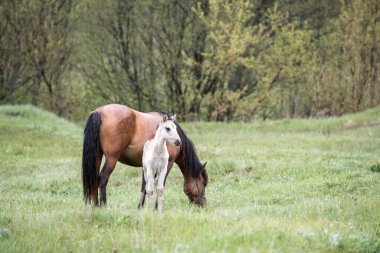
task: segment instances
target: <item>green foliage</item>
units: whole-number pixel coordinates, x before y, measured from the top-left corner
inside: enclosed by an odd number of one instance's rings
[[[379,60],[380,56],[378,46],[380,43],[380,26],[379,22],[380,12],[380,2],[375,0],[367,1],[363,4],[362,1],[353,0],[350,4],[346,4],[342,0],[342,11],[339,18],[341,31],[340,36],[342,43],[342,48],[344,55],[344,60],[348,63],[345,70],[351,82],[347,85],[349,88],[349,99],[347,102],[350,111],[357,111],[378,104],[379,98],[379,82],[378,78],[379,66]]]
[[[69,61],[74,44],[71,34],[73,30],[73,25],[75,1],[69,0],[60,2],[56,1],[13,1],[6,0],[1,2],[0,11],[1,26],[0,71],[0,103],[32,103],[49,109],[60,115],[66,110],[71,109],[66,96],[68,95],[65,80],[68,76],[70,71]]]
[[[121,103],[142,111],[149,111],[160,108],[175,113],[186,120],[251,121],[258,119],[321,116],[325,110],[332,115],[340,115],[377,106],[380,102],[379,67],[379,0],[370,0],[363,3],[359,0],[339,1],[317,0],[297,1],[286,0],[282,1],[227,1],[205,0],[183,1],[154,0],[134,1],[115,0],[55,1],[19,0],[15,1],[5,0],[0,4],[0,103],[31,103],[76,120],[83,120],[90,110],[107,103]]]
[[[256,45],[260,39],[257,27],[247,26],[248,21],[253,18],[253,13],[250,11],[252,7],[250,1],[209,1],[210,9],[207,15],[198,9],[197,14],[207,28],[209,32],[205,42],[207,46],[203,52],[204,60],[202,63],[203,72],[208,73],[208,75],[217,77],[210,92],[209,97],[206,104],[209,109],[209,117],[218,121],[232,120],[240,99],[242,95],[246,92],[247,84],[241,84],[240,87],[231,88],[230,86],[234,73],[240,67],[249,68],[250,64],[251,58],[247,56],[247,51]]]
[[[262,114],[264,119],[270,116],[282,117],[286,116],[284,112],[288,112],[289,118],[299,114],[296,109],[310,106],[306,104],[309,100],[309,90],[306,80],[309,70],[310,60],[312,56],[311,45],[313,33],[306,28],[297,30],[298,22],[286,22],[289,16],[281,14],[276,4],[274,8],[267,13],[267,20],[271,29],[267,31],[266,38],[267,50],[263,51],[258,57],[253,69],[257,72],[256,76],[258,80],[257,91],[255,94],[258,106],[259,114]]]
[[[206,190],[208,205],[206,209],[199,209],[188,205],[187,198],[183,192],[183,179],[178,168],[174,167],[168,178],[165,196],[165,209],[161,215],[136,209],[140,193],[140,169],[118,165],[111,176],[107,190],[109,206],[102,208],[91,208],[82,202],[80,162],[83,129],[52,114],[31,106],[0,106],[0,158],[2,162],[0,169],[0,252],[91,252],[95,251],[142,252],[213,252],[278,252],[376,252],[380,251],[379,222],[380,205],[379,184],[380,174],[372,172],[369,168],[379,164],[380,108],[336,118],[320,119],[271,120],[248,123],[233,122],[229,124],[214,122],[202,122],[181,124],[195,144],[202,161],[208,161],[207,167],[210,183]]]

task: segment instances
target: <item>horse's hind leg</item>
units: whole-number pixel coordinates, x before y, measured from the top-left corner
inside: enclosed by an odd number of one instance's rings
[[[110,159],[106,158],[105,164],[103,166],[101,173],[99,174],[99,178],[100,198],[100,203],[101,205],[105,205],[107,204],[106,195],[106,189],[108,182],[109,178],[115,167],[117,162],[117,159]]]
[[[96,180],[94,188],[91,194],[92,194],[95,206],[98,206],[99,204],[98,192],[99,182],[99,172],[102,160],[103,154],[101,150],[100,152],[96,158],[96,170],[97,180]]]

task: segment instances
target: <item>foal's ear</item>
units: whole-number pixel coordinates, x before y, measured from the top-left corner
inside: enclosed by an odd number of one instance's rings
[[[164,115],[163,118],[162,122],[166,122],[168,120],[168,116],[166,115]]]
[[[169,120],[175,121],[176,119],[176,114],[175,114],[169,118],[171,119]]]

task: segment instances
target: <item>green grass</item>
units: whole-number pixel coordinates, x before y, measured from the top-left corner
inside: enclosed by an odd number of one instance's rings
[[[92,208],[82,202],[81,170],[82,128],[32,106],[0,106],[0,252],[380,252],[380,108],[338,118],[257,122],[252,124],[240,123],[225,124],[215,123],[181,124],[195,144],[202,161],[208,161],[209,185],[206,192],[208,206],[204,210],[189,205],[182,189],[183,180],[178,168],[174,167],[168,179],[163,214],[159,215],[155,212],[137,210],[140,188],[141,169],[118,165],[111,177],[108,188],[108,206],[104,208]]]

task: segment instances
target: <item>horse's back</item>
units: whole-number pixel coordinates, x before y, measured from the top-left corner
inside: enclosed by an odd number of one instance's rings
[[[109,104],[96,109],[96,111],[100,112],[102,117],[102,124],[100,130],[100,137],[101,147],[106,157],[118,158],[131,141],[136,125],[136,114],[134,110],[125,106],[116,104]]]
[[[110,121],[111,120],[115,120],[115,118],[122,119],[126,117],[134,115],[136,111],[124,105],[118,104],[107,104],[96,109],[95,111],[97,111],[101,112],[103,120],[103,121],[106,120]]]

